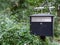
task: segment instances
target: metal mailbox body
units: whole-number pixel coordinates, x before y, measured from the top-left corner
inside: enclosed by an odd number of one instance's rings
[[[43,36],[53,36],[53,15],[49,14],[33,14],[35,15],[31,15],[30,18],[30,32],[33,34]]]

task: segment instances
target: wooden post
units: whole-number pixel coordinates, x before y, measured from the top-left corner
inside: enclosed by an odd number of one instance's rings
[[[46,39],[46,37],[44,36],[40,36],[40,39],[43,41],[47,40]]]

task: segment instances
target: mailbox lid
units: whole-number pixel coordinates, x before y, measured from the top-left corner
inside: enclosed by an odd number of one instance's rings
[[[30,16],[30,21],[33,22],[52,22],[54,16],[48,13],[43,13],[39,14],[34,14]]]

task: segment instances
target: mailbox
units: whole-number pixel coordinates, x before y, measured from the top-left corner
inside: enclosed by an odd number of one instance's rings
[[[43,36],[53,36],[53,15],[49,14],[34,14],[30,16],[30,32],[33,34]]]

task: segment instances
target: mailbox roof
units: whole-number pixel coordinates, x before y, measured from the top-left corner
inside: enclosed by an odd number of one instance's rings
[[[48,13],[42,13],[40,14],[34,14],[30,16],[54,16]]]

